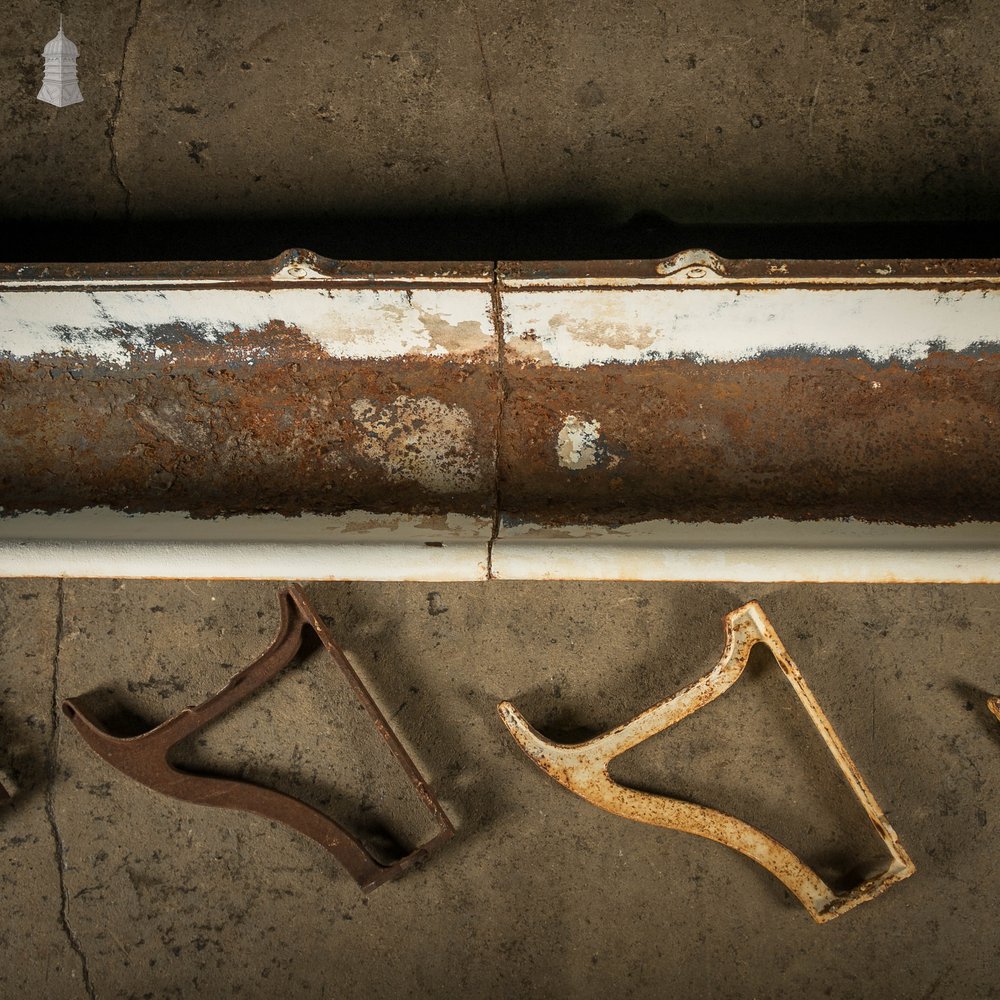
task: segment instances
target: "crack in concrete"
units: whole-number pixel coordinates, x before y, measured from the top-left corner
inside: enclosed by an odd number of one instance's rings
[[[117,148],[115,142],[123,95],[123,86],[130,43],[139,21],[141,12],[142,0],[136,0],[132,23],[127,29],[123,45],[121,67],[118,78],[115,99],[109,119],[106,135],[109,141],[111,162],[111,174],[124,194],[124,215],[127,220],[131,215],[131,191],[125,183],[120,170]]]
[[[61,578],[58,583],[58,604],[52,676],[51,731],[49,746],[49,770],[45,798],[45,810],[52,832],[59,880],[60,900],[60,922],[64,933],[72,949],[77,955],[80,961],[84,987],[90,1000],[96,1000],[96,994],[90,974],[88,960],[77,936],[69,923],[68,910],[69,899],[65,883],[66,864],[64,843],[55,817],[53,791],[58,772],[57,761],[59,722],[59,696],[60,658],[64,618],[64,582]]]
[[[500,454],[506,404],[509,393],[509,386],[506,375],[505,354],[505,343],[502,302],[499,284],[499,261],[493,261],[491,289],[491,314],[497,340],[497,420],[494,453],[494,507],[492,528],[487,550],[487,580],[494,579],[493,568],[493,550],[500,528],[502,506],[501,499],[501,477]]]
[[[495,104],[493,96],[491,82],[478,15],[472,5],[467,5],[466,9],[468,10],[472,18],[476,33],[477,42],[482,64],[486,96],[489,105],[500,167],[505,190],[508,209],[512,206],[511,191],[504,156]]]

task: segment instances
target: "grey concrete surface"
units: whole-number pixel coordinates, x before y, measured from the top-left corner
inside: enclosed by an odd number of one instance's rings
[[[24,580],[0,587],[0,719],[3,731],[0,758],[4,785],[13,796],[11,805],[0,813],[0,862],[2,866],[3,922],[0,938],[6,958],[0,980],[3,996],[78,996],[82,990],[82,968],[75,936],[67,924],[62,870],[67,861],[62,837],[53,810],[56,790],[66,775],[57,769],[53,707],[53,685],[59,626],[59,585],[53,581]]]
[[[1000,606],[997,587],[799,586],[612,584],[311,584],[306,588],[435,786],[458,829],[453,841],[416,871],[365,898],[319,847],[260,818],[176,803],[127,780],[92,754],[60,714],[54,741],[49,730],[53,698],[86,694],[108,720],[120,709],[151,724],[209,695],[264,648],[278,624],[275,584],[110,581],[7,581],[2,587],[4,764],[17,778],[18,796],[0,820],[4,881],[2,995],[105,998],[214,996],[377,997],[523,996],[748,998],[802,996],[976,999],[997,996],[995,929],[1000,724],[985,712],[984,693],[1000,687],[993,647]],[[546,733],[567,736],[616,724],[708,670],[722,651],[721,615],[750,597],[759,598],[919,866],[914,877],[830,925],[817,927],[774,879],[745,858],[704,840],[617,819],[572,796],[536,770],[511,741],[495,713],[496,701],[510,697]],[[728,809],[782,838],[833,879],[880,855],[776,669],[765,657],[723,699],[622,758],[619,778]],[[390,765],[372,752],[371,736],[321,655],[291,670],[183,754],[184,761],[259,780],[304,797],[371,837],[386,829],[406,843],[425,833],[420,813]]]
[[[990,0],[926,0],[902,5],[891,1],[787,0],[768,4],[715,0],[703,4],[560,2],[456,0],[435,4],[342,2],[206,4],[193,0],[65,0],[67,33],[79,43],[84,105],[58,111],[35,102],[41,74],[40,48],[57,26],[57,4],[14,0],[6,5],[0,81],[4,141],[0,150],[0,215],[46,218],[167,218],[472,211],[480,209],[524,210],[573,202],[621,219],[641,210],[688,222],[876,221],[906,219],[994,219],[1000,207],[992,166],[1000,149],[1000,73],[995,60],[1000,27]]]

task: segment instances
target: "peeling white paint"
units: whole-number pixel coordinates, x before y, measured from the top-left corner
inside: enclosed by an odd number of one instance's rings
[[[565,419],[557,437],[557,459],[561,467],[572,470],[582,470],[598,465],[601,453],[600,422],[571,413]]]
[[[352,404],[351,412],[364,434],[358,449],[363,456],[379,464],[391,480],[398,482],[414,482],[430,491],[438,493],[461,493],[474,491],[482,486],[483,474],[475,447],[473,423],[470,414],[462,406],[446,404],[432,397],[409,397],[402,394],[386,407],[369,399],[359,399]]]
[[[185,512],[167,512],[132,514],[105,507],[91,507],[79,511],[50,513],[36,511],[0,516],[0,538],[26,540],[150,541],[183,543],[216,541],[273,544],[283,542],[323,544],[349,534],[353,540],[424,543],[430,541],[487,540],[491,534],[493,519],[453,513],[439,515],[387,514],[358,509],[335,515],[304,514],[292,517],[275,513],[245,514],[214,518],[194,518]]]
[[[935,350],[969,351],[1000,339],[1000,288],[943,291],[927,288],[719,288],[707,286],[650,288],[580,287],[548,291],[536,285],[533,290],[508,290],[501,295],[507,347],[513,357],[570,367],[682,357],[708,362],[733,362],[780,352],[861,355],[876,363],[919,361]],[[173,287],[107,290],[34,286],[0,292],[0,354],[20,359],[68,352],[124,367],[139,353],[165,359],[178,339],[188,337],[215,344],[237,331],[249,335],[275,322],[298,330],[324,355],[335,358],[378,359],[417,355],[444,357],[496,350],[487,288],[320,288],[307,283],[266,289]],[[225,349],[235,360],[249,362],[264,356],[268,346],[247,336]]]
[[[69,352],[113,365],[126,366],[136,354],[169,352],[175,340],[187,336],[209,343],[218,343],[234,332],[253,333],[277,322],[296,328],[324,354],[334,358],[383,359],[414,354],[443,357],[495,348],[489,292],[481,288],[443,289],[325,289],[302,286],[268,290],[183,288],[124,291],[35,289],[0,293],[0,354],[19,359]],[[267,348],[249,343],[227,348],[241,360],[251,360]]]
[[[1000,295],[997,290],[943,291],[917,288],[859,289],[746,288],[739,290],[706,287],[621,290],[583,287],[565,290],[508,291],[503,294],[506,349],[512,356],[567,367],[614,363],[635,363],[666,358],[688,358],[703,362],[736,362],[775,353],[846,354],[881,363],[894,359],[907,363],[919,361],[935,350],[967,351],[982,343],[1000,342]]]

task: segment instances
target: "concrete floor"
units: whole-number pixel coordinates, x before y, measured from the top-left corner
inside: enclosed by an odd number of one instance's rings
[[[432,781],[458,828],[455,839],[421,868],[367,896],[313,842],[259,818],[175,803],[125,778],[92,754],[54,704],[65,696],[95,693],[152,723],[205,698],[267,645],[278,622],[274,584],[23,580],[1,586],[4,757],[17,794],[0,827],[2,996],[188,997],[603,996],[723,998],[794,996],[980,999],[997,995],[995,927],[1000,726],[985,710],[983,694],[998,687],[993,646],[1000,610],[997,587],[732,586],[635,584],[314,584],[307,589]],[[496,702],[508,696],[548,734],[594,731],[615,724],[707,671],[722,650],[721,615],[751,596],[759,598],[918,865],[916,876],[829,925],[817,927],[778,882],[747,859],[707,841],[614,818],[562,790],[521,755],[496,716]],[[783,839],[831,879],[882,855],[779,673],[765,658],[725,697],[621,760],[620,778],[730,810]],[[322,655],[291,671],[184,754],[185,760],[269,783],[303,796],[360,831],[386,827],[405,844],[428,832],[392,765],[363,750],[370,737]]]
[[[425,867],[367,897],[311,842],[253,817],[188,807],[147,792],[94,758],[58,710],[60,697],[96,691],[153,722],[207,696],[266,645],[278,621],[272,584],[17,580],[0,583],[0,760],[16,799],[0,817],[2,997],[112,997],[683,996],[695,1000],[797,996],[976,999],[1000,995],[996,935],[999,726],[984,710],[984,692],[1000,690],[994,648],[1000,604],[997,588],[517,584],[449,585],[310,585],[309,590],[438,790],[459,832]],[[66,0],[66,31],[79,45],[84,104],[60,111],[37,102],[41,47],[57,27],[57,4],[8,0],[0,45],[0,249],[6,261],[272,255],[293,244],[338,257],[665,255],[706,240],[721,254],[996,254],[1000,20],[987,0],[631,3],[377,3]],[[746,859],[706,841],[614,819],[563,791],[522,757],[495,716],[496,701],[511,697],[546,733],[571,733],[614,725],[709,669],[722,649],[721,615],[749,597],[759,597],[917,863],[917,875],[831,925],[817,928],[775,880]],[[729,809],[784,839],[832,879],[873,857],[873,842],[774,670],[760,667],[717,703],[621,760],[622,778]],[[424,832],[394,770],[377,756],[326,664],[311,660],[214,730],[185,759],[293,790],[368,833],[385,823],[404,842]]]

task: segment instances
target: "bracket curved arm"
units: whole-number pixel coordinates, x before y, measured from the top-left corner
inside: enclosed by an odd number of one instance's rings
[[[914,872],[915,867],[855,765],[757,602],[750,602],[725,617],[726,646],[718,665],[708,674],[624,724],[582,744],[557,744],[540,735],[509,701],[498,705],[499,715],[521,748],[541,769],[571,791],[604,810],[637,821],[702,836],[743,853],[771,872],[795,895],[817,923],[827,922],[881,893]],[[609,776],[610,761],[718,698],[739,679],[747,665],[752,647],[760,642],[767,644],[891,857],[890,865],[879,875],[844,893],[836,893],[804,862],[775,839],[744,822],[718,810],[621,786]]]
[[[295,585],[279,593],[281,621],[277,636],[258,660],[234,676],[224,688],[199,706],[186,708],[146,733],[132,738],[114,737],[88,715],[78,699],[64,700],[62,708],[89,746],[110,765],[152,790],[189,803],[252,812],[290,827],[312,839],[332,854],[366,892],[396,877],[452,837],[454,828],[435,796],[342,651],[308,601],[300,586]],[[236,706],[289,665],[301,649],[307,627],[314,631],[348,682],[435,821],[439,831],[427,842],[393,864],[382,864],[346,829],[308,804],[286,794],[248,782],[186,772],[172,765],[167,758],[172,748]]]

